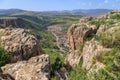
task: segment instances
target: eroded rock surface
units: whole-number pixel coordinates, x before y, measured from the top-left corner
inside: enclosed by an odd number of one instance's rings
[[[80,60],[82,56],[81,55],[78,51],[73,51],[66,56],[66,61],[65,59],[66,62],[65,63],[71,67],[75,67],[78,63],[79,65]]]
[[[1,37],[1,44],[5,49],[5,50],[9,52],[12,57],[12,61],[14,62],[15,60],[15,62],[21,60],[30,58],[30,57],[38,55],[43,53],[38,41],[35,35],[31,34],[33,33],[29,31],[24,29],[18,28],[4,28],[6,29],[0,29],[1,30],[3,31],[3,33]]]
[[[96,41],[93,39],[93,40],[86,42],[83,49],[83,54],[82,52],[83,56],[83,65],[82,66],[88,70],[92,67],[93,60],[96,56],[101,54],[102,52],[106,51],[110,51],[111,49],[104,48],[104,47],[100,45],[100,43]]]
[[[23,61],[11,64],[8,64],[2,67],[3,74],[8,74],[14,78],[16,80],[49,80],[50,76],[50,71],[51,71],[49,62],[50,60],[49,61],[49,56],[45,54],[35,57],[33,57],[27,61]]]
[[[83,23],[74,24],[69,28],[69,30],[68,30],[68,39],[69,39],[69,43],[72,49],[72,50],[77,50],[82,42],[83,44],[84,41],[89,35],[91,35],[91,34],[95,34],[97,30],[97,27],[95,25],[89,25],[86,23],[86,17],[84,22],[84,18],[82,20],[80,20],[80,22],[83,22]],[[87,21],[89,20],[88,18]],[[91,19],[90,19],[91,20]],[[85,22],[85,23],[84,23]]]

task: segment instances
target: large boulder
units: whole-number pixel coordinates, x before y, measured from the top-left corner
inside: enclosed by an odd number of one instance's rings
[[[6,28],[4,29],[0,29],[2,35],[0,37],[0,42],[2,47],[8,52],[9,52],[12,57],[12,61],[15,62],[20,60],[29,59],[30,57],[38,55],[43,53],[38,41],[35,35],[33,35],[31,31],[20,28]]]
[[[2,67],[1,67],[3,74],[10,74],[8,75],[12,76],[13,80],[49,80],[50,76],[50,72],[51,70],[49,62],[50,64],[49,60],[50,62],[49,57],[49,56],[45,54],[44,54],[36,57],[34,57],[31,58],[27,61],[23,61],[11,64],[8,64]],[[12,80],[11,78],[10,80]]]
[[[96,33],[97,29],[98,28],[94,25],[82,24],[74,24],[69,28],[68,33],[68,38],[70,46],[72,49],[73,50],[77,50],[79,48],[80,44],[84,42],[84,41],[89,35],[94,34]]]

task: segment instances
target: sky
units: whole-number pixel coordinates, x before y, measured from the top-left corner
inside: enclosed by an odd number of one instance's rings
[[[10,8],[15,9],[21,9],[25,10],[40,11],[51,11],[58,10],[56,11],[61,10],[67,10],[82,9],[120,9],[120,0],[0,0],[0,9],[12,9]]]

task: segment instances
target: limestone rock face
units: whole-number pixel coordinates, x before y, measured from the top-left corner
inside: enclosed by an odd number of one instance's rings
[[[70,45],[73,50],[77,50],[79,47],[81,42],[82,44],[86,38],[87,37],[92,34],[96,33],[97,29],[98,28],[94,25],[80,24],[75,24],[71,26],[68,31],[68,35],[69,43]]]
[[[2,67],[1,68],[3,72],[3,74],[8,74],[12,76],[15,80],[49,80],[50,75],[50,71],[51,71],[49,62],[50,60],[49,61],[49,56],[45,54],[35,57],[30,58],[28,61],[23,61],[11,64],[8,64]]]
[[[83,65],[82,66],[88,70],[91,68],[93,61],[93,60],[96,56],[101,54],[101,52],[105,51],[109,51],[110,49],[105,48],[98,43],[100,42],[98,42],[93,39],[93,40],[86,42],[83,49],[83,54],[82,52],[83,56]]]
[[[78,63],[79,65],[80,60],[82,56],[80,55],[78,51],[73,51],[67,55],[65,60],[67,65],[71,66],[69,67],[75,67]]]
[[[9,52],[12,57],[12,61],[14,62],[15,60],[15,62],[21,60],[30,58],[30,57],[38,55],[43,53],[41,48],[40,47],[40,46],[36,37],[36,36],[31,33],[31,32],[24,29],[18,28],[7,28],[3,30],[2,30],[4,34],[1,36],[1,44],[5,49],[6,50]]]

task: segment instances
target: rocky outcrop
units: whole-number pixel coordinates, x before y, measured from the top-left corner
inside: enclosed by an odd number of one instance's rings
[[[111,49],[104,48],[104,47],[100,45],[100,43],[96,41],[93,39],[93,40],[86,42],[83,49],[83,54],[82,52],[83,56],[83,65],[81,65],[85,68],[87,69],[85,70],[89,70],[92,66],[93,60],[96,56],[101,54],[101,53],[106,51],[110,51]]]
[[[69,43],[72,49],[72,50],[77,50],[79,48],[80,44],[84,42],[85,39],[87,38],[89,35],[94,34],[96,33],[98,27],[95,26],[95,25],[89,25],[87,23],[78,23],[78,24],[75,24],[70,27],[68,31],[68,39],[69,39]],[[84,21],[84,19],[80,20],[80,22],[83,22],[83,21],[86,22],[86,18],[85,18],[85,21]],[[87,21],[92,19],[87,18]]]
[[[65,63],[71,67],[75,67],[78,63],[79,65],[80,60],[82,56],[78,51],[73,51],[67,55],[65,61]]]
[[[23,61],[11,64],[8,64],[2,67],[3,74],[8,74],[12,76],[15,80],[49,80],[50,74],[50,69],[51,71],[49,61],[50,61],[49,58],[49,56],[45,54],[35,57],[33,57],[27,61]]]
[[[33,33],[29,31],[24,29],[18,28],[8,28],[4,29],[0,29],[1,30],[2,30],[4,34],[1,36],[1,41],[0,39],[1,43],[1,46],[3,46],[5,50],[9,52],[12,57],[12,61],[15,62],[21,60],[28,59],[33,56],[40,55],[38,54],[43,54],[42,50],[37,39],[35,35],[31,34]]]

